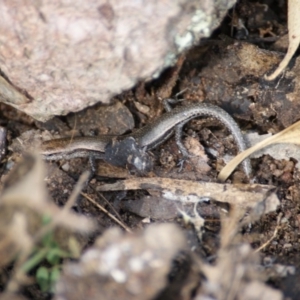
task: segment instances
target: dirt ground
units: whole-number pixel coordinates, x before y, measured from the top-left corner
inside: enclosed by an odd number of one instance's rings
[[[73,256],[62,259],[62,272],[54,293],[43,292],[33,279],[37,266],[28,272],[29,277],[18,277],[18,262],[10,263],[22,247],[11,236],[14,212],[25,214],[27,233],[12,231],[26,245],[36,241],[41,226],[40,215],[49,214],[53,218],[60,213],[57,207],[70,206],[70,196],[81,174],[89,168],[88,159],[78,159],[45,162],[45,170],[41,171],[43,163],[33,155],[21,160],[21,154],[27,151],[32,155],[34,141],[52,138],[109,134],[120,135],[145,125],[164,113],[162,99],[178,96],[182,101],[178,105],[193,102],[211,103],[224,109],[235,119],[244,133],[262,136],[268,133],[275,134],[299,120],[300,58],[294,58],[286,72],[273,81],[266,81],[263,75],[275,69],[287,48],[286,5],[284,1],[266,1],[259,3],[244,0],[238,3],[212,37],[179,58],[176,67],[167,70],[155,81],[140,83],[133,89],[114,98],[111,106],[95,106],[76,114],[39,123],[8,106],[0,104],[0,125],[7,130],[7,152],[1,159],[1,189],[5,200],[2,205],[0,237],[1,291],[20,291],[15,298],[42,299],[284,299],[299,299],[300,205],[300,175],[297,153],[289,156],[285,154],[292,144],[282,144],[272,152],[268,149],[250,159],[253,169],[252,177],[247,179],[240,166],[225,183],[217,183],[217,175],[229,160],[237,154],[237,148],[232,137],[223,125],[212,118],[200,118],[192,120],[184,128],[183,141],[189,150],[198,153],[183,163],[182,170],[178,163],[183,159],[173,137],[150,152],[154,162],[153,171],[142,177],[98,160],[95,175],[79,197],[78,204],[58,223],[63,229],[56,233],[61,249],[69,249],[69,237],[76,238],[79,261]],[[48,202],[37,204],[41,198],[50,198]],[[19,203],[10,187],[18,191]],[[171,202],[166,191],[176,196]],[[48,268],[50,261],[41,261]],[[24,205],[23,200],[32,203]],[[276,156],[283,153],[285,158]],[[92,226],[90,220],[96,221]]]

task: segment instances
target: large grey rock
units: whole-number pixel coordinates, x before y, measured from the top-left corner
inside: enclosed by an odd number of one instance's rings
[[[138,1],[134,0],[88,0],[46,0],[41,2],[20,0],[21,1],[2,1],[0,5],[0,72],[0,100],[21,110],[39,120],[44,121],[55,115],[61,115],[80,110],[98,102],[108,103],[112,96],[132,87],[139,80],[155,77],[167,66],[174,64],[177,55],[187,48],[196,43],[203,37],[208,37],[219,24],[230,7],[234,4],[235,0],[167,0],[163,1],[157,0]]]

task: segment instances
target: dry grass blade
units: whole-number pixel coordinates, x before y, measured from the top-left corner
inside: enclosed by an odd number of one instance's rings
[[[279,143],[287,143],[300,144],[300,121],[299,121],[284,130],[262,141],[250,148],[244,151],[239,154],[233,159],[223,168],[219,174],[218,179],[221,181],[225,181],[233,171],[245,158],[249,156],[253,153],[269,145]]]
[[[277,224],[274,231],[272,236],[269,240],[264,243],[258,248],[254,251],[256,252],[260,252],[263,249],[267,247],[276,237],[278,233],[278,232],[281,228],[282,227],[281,225],[281,221],[283,214],[281,213],[280,212],[277,218]]]
[[[86,194],[85,193],[81,193],[82,197],[83,196],[97,207],[103,212],[106,214],[113,220],[128,232],[132,232],[129,227],[125,225],[122,221],[118,220],[116,217],[111,214],[104,208],[98,203],[93,199]]]
[[[300,41],[300,0],[289,0],[288,3],[288,19],[289,41],[289,45],[288,50],[284,58],[281,62],[276,70],[270,75],[264,77],[268,80],[274,80],[286,67],[290,61],[297,49],[299,45]]]

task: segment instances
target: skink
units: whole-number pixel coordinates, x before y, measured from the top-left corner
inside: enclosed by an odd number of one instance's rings
[[[110,162],[114,162],[114,153],[119,151],[114,151],[114,141],[118,143],[124,142],[126,146],[128,141],[132,141],[128,144],[136,151],[142,153],[155,147],[160,144],[172,135],[176,126],[186,123],[194,118],[202,116],[209,116],[218,119],[232,134],[238,147],[239,151],[244,151],[247,147],[243,136],[237,124],[229,114],[219,107],[209,104],[200,103],[198,104],[190,104],[185,106],[177,107],[170,111],[162,115],[152,122],[130,134],[116,137],[110,136],[80,137],[55,139],[43,142],[41,152],[45,159],[49,160],[68,159],[76,157],[87,157],[91,155],[97,158],[106,160]],[[243,168],[245,173],[249,177],[251,173],[251,166],[248,158],[243,163]],[[142,168],[143,162],[141,165],[137,164],[137,169]],[[136,157],[131,157],[131,163]],[[149,158],[147,158],[145,164],[147,164]],[[125,164],[122,161],[119,165]],[[130,149],[126,152],[130,154]],[[110,151],[107,150],[109,146]]]

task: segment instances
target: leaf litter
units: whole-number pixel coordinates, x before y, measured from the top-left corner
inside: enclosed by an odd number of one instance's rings
[[[119,230],[112,229],[107,231],[83,254],[78,262],[65,262],[61,280],[57,285],[55,297],[69,297],[81,299],[92,290],[98,291],[95,296],[103,295],[111,299],[167,299],[166,294],[173,299],[205,299],[209,297],[215,299],[283,299],[283,294],[264,283],[272,276],[268,272],[271,268],[274,274],[279,274],[281,268],[272,263],[265,267],[261,263],[257,251],[263,251],[274,246],[280,232],[285,230],[290,218],[287,211],[278,221],[275,228],[270,227],[267,234],[263,237],[264,243],[259,248],[254,235],[240,234],[253,226],[257,226],[257,221],[268,213],[277,208],[280,186],[253,184],[237,185],[233,179],[233,184],[208,184],[204,187],[188,180],[163,178],[148,178],[138,179],[132,178],[105,185],[95,184],[99,188],[128,190],[129,197],[135,202],[141,190],[146,191],[140,199],[142,203],[150,194],[151,199],[164,199],[175,204],[171,218],[179,219],[183,216],[181,225],[184,229],[190,226],[201,232],[208,220],[200,216],[195,208],[210,197],[211,201],[229,203],[229,210],[223,209],[219,235],[220,243],[211,257],[201,255],[193,248],[187,246],[189,241],[182,234],[187,232],[177,227],[166,227],[158,225],[149,225],[147,230],[130,233],[123,233]],[[232,98],[230,83],[235,87],[239,73],[248,78],[242,90],[233,90],[240,102],[248,97],[254,99],[250,106],[258,126],[265,130],[270,123],[268,119],[277,114],[279,121],[271,128],[276,132],[279,128],[295,121],[296,116],[288,114],[284,106],[289,104],[280,93],[287,95],[297,94],[297,88],[291,93],[277,87],[292,74],[282,77],[274,90],[251,80],[264,74],[266,70],[262,64],[254,64],[253,52],[264,61],[265,53],[259,49],[242,42],[221,47],[215,53],[222,53],[222,49],[237,54],[243,67],[242,72],[227,62],[236,55],[228,55],[226,63],[237,76],[226,76],[226,70],[218,71],[218,84],[221,89],[214,88],[213,76],[209,77],[209,65],[202,74],[201,88],[196,89],[199,94],[206,95],[207,99],[218,98],[216,94],[221,91],[225,98]],[[39,214],[49,211],[54,217],[61,211],[47,202],[41,204],[37,198],[48,199],[47,193],[37,187],[38,194],[32,195],[33,201],[31,206],[29,198],[32,193],[32,187],[42,183],[38,181],[28,181],[29,186],[22,195],[31,208]],[[5,222],[10,226],[13,233],[21,227],[23,231],[17,235],[23,235],[25,249],[30,249],[33,243],[28,220],[35,220],[16,212],[12,222]],[[68,214],[57,224],[82,232],[86,231],[91,218],[83,219],[67,210]],[[235,113],[238,118],[249,121],[251,117],[247,112]],[[270,59],[268,68],[278,60],[278,56],[268,52]],[[151,216],[159,222],[164,222],[164,214],[156,214]],[[198,242],[205,244],[205,235],[197,234]],[[147,111],[147,116],[151,116],[151,107],[147,109],[147,104],[143,103],[143,111]],[[9,179],[3,190],[4,196],[11,185]],[[192,98],[195,90],[191,89],[185,96]],[[223,76],[224,80],[231,78],[223,86],[221,82]],[[142,227],[143,222],[136,222],[135,227]],[[297,194],[297,190],[290,187],[291,193]],[[66,170],[72,172],[72,162]],[[214,61],[215,66],[220,68],[220,62]],[[272,98],[273,106],[268,102],[268,98]],[[119,171],[113,170],[111,178]],[[124,172],[120,177],[129,178]],[[278,98],[281,102],[283,106],[278,106]],[[40,179],[46,176],[39,173]],[[247,61],[243,59],[247,52]],[[298,79],[292,76],[292,82]],[[198,82],[195,78],[189,82]],[[138,106],[138,110],[142,111],[142,106]],[[199,197],[200,190],[204,198]],[[282,266],[288,271],[289,266]],[[146,213],[140,217],[150,216]],[[23,277],[24,285],[28,283]],[[140,212],[136,208],[135,215]],[[292,105],[291,110],[297,110]],[[18,243],[12,238],[12,243]],[[34,197],[40,193],[41,197]],[[11,240],[7,239],[10,246]],[[183,268],[183,273],[178,272]],[[272,97],[266,91],[270,91]]]

